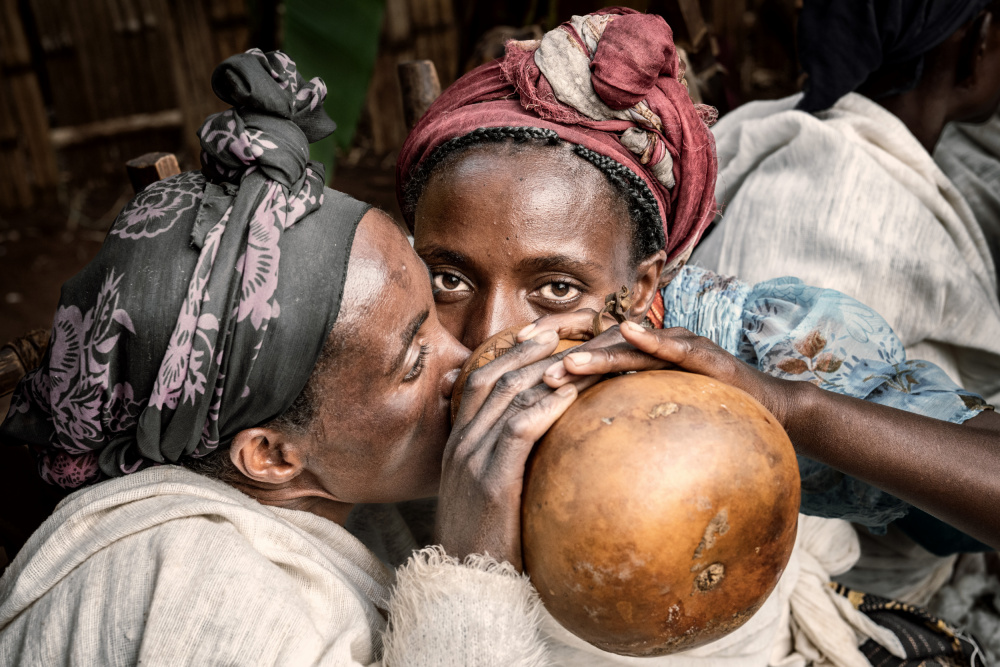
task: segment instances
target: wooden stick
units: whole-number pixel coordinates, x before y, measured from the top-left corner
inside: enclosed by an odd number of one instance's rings
[[[441,85],[433,62],[429,60],[404,61],[398,64],[398,73],[402,94],[404,116],[408,130],[412,130],[423,115],[441,92]]]
[[[21,378],[28,372],[38,367],[47,349],[49,341],[49,330],[36,329],[17,339],[12,340],[0,348],[0,397],[13,392]]]
[[[651,0],[647,12],[661,15],[672,28],[676,44],[688,50],[691,55],[700,53],[704,45],[705,39],[708,35],[708,28],[702,12],[700,0]],[[730,0],[720,0],[726,3]]]
[[[43,99],[36,75],[32,67],[30,50],[15,0],[0,0],[0,25],[6,25],[6,30],[0,29],[0,61],[6,83],[6,93],[12,97],[9,108],[18,124],[23,146],[16,152],[25,154],[18,161],[23,162],[25,157],[30,165],[35,185],[40,188],[47,188],[56,185],[58,178],[55,154],[48,140],[49,127]],[[18,166],[23,171],[19,178],[27,181],[22,167]],[[31,203],[25,202],[26,207]]]
[[[686,25],[687,33],[691,48],[695,51],[700,51],[702,47],[702,42],[708,33],[707,27],[698,0],[679,0],[678,4],[680,12]]]
[[[174,154],[165,152],[151,152],[126,162],[126,170],[134,191],[137,194],[151,184],[161,180],[181,173],[178,162]]]
[[[166,70],[171,73],[177,92],[176,103],[183,115],[182,133],[185,150],[189,157],[196,162],[201,150],[198,130],[205,119],[210,114],[228,107],[212,93],[211,76],[214,64],[224,59],[217,54],[209,17],[210,3],[199,0],[150,0],[163,20],[161,32],[166,46],[164,53],[168,58]]]
[[[51,144],[54,148],[58,149],[92,140],[148,130],[179,127],[184,123],[183,113],[177,109],[169,109],[163,111],[145,114],[135,114],[128,116],[104,120],[71,127],[61,127],[52,129],[49,134]]]

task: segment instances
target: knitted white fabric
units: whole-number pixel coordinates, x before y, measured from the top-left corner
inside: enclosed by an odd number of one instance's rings
[[[1000,310],[994,265],[983,234],[965,200],[902,122],[879,105],[852,92],[827,111],[814,115],[794,110],[798,95],[778,101],[750,103],[725,116],[714,128],[720,165],[716,196],[723,208],[721,222],[693,255],[693,261],[725,275],[735,275],[752,283],[783,276],[795,276],[812,285],[836,289],[877,310],[890,324],[903,343],[910,358],[935,362],[960,384],[994,402],[1000,399]]]
[[[412,665],[450,667],[467,666],[527,667],[550,664],[538,632],[541,604],[527,577],[521,575],[508,563],[500,563],[486,556],[471,556],[460,562],[448,556],[438,547],[430,547],[417,552],[397,573],[397,584],[390,602],[391,616],[385,642],[385,665]]]

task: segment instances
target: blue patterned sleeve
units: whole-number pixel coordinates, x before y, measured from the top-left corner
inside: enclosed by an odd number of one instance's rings
[[[794,278],[782,278],[751,285],[690,266],[664,289],[665,327],[682,326],[710,339],[759,370],[784,379],[809,382],[829,391],[955,423],[966,422],[987,407],[981,398],[958,387],[940,368],[928,362],[907,360],[903,346],[890,327],[876,312],[838,291],[811,287]],[[813,460],[799,456],[802,485],[802,513],[847,519],[881,533],[890,522],[905,516],[911,506],[898,498]]]

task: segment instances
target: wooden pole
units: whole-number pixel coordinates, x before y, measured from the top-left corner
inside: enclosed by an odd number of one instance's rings
[[[708,34],[708,28],[704,18],[699,0],[651,0],[648,11],[660,15],[666,20],[673,30],[676,43],[686,49],[692,54],[700,52],[704,46],[704,42]]]
[[[698,0],[679,0],[677,4],[686,26],[687,34],[691,47],[693,51],[700,51],[703,45],[703,40],[707,37],[708,31]]]
[[[434,63],[429,60],[404,61],[398,64],[398,74],[402,93],[404,117],[408,130],[412,130],[423,115],[441,92],[441,87]]]
[[[75,126],[54,128],[49,132],[50,144],[58,149],[98,139],[102,139],[127,134],[166,128],[181,127],[185,118],[179,109],[169,109],[152,113],[141,113],[123,117],[111,118]]]
[[[151,184],[181,173],[175,154],[163,152],[151,152],[126,162],[126,170],[134,191],[137,194]]]
[[[17,137],[14,142],[17,155],[15,161],[22,164],[7,166],[19,171],[6,176],[29,183],[23,165],[26,161],[36,187],[43,188],[56,186],[58,176],[55,155],[48,138],[49,126],[40,87],[31,62],[31,56],[16,0],[0,0],[0,84],[3,88],[0,97],[7,97],[5,113],[16,126]],[[27,185],[20,187],[22,204],[30,206],[30,191],[24,196]]]

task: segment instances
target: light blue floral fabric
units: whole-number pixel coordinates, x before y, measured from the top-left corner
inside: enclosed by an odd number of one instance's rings
[[[987,407],[981,398],[958,387],[940,368],[926,361],[908,360],[900,340],[878,313],[838,291],[811,287],[794,278],[780,278],[752,285],[696,267],[687,267],[661,292],[664,302],[664,328],[683,327],[710,339],[745,362],[770,375],[791,380],[806,381],[833,392],[955,423],[966,422]],[[869,527],[874,532],[883,532],[889,523],[906,515],[911,506],[902,500],[818,462],[799,456],[802,490],[802,513],[846,519]]]

